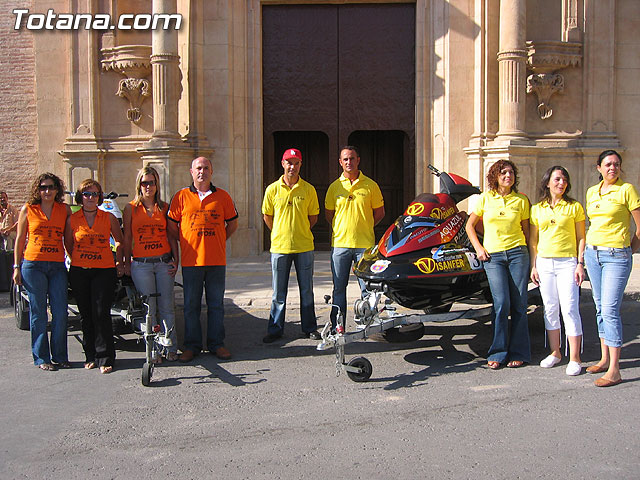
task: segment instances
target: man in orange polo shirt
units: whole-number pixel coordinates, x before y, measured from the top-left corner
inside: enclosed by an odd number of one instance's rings
[[[178,360],[189,363],[202,349],[202,339],[200,323],[201,303],[203,286],[205,291],[207,307],[207,345],[209,352],[222,359],[229,359],[232,355],[224,346],[224,299],[226,264],[226,241],[236,231],[238,214],[231,198],[227,192],[211,184],[212,172],[212,164],[206,157],[197,157],[192,163],[190,171],[193,179],[193,183],[179,191],[172,198],[168,214],[167,226],[169,234],[179,238],[180,244],[184,294],[184,314],[185,328],[184,349]]]

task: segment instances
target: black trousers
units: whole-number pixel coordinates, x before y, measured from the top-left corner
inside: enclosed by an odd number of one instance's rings
[[[95,362],[97,366],[113,366],[115,358],[115,350],[113,336],[113,331],[110,310],[114,297],[117,276],[115,268],[85,268],[70,266],[69,279],[73,295],[77,303],[81,318],[83,341],[86,362]]]

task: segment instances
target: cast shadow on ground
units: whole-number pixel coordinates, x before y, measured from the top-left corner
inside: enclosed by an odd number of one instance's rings
[[[326,369],[332,369],[334,364],[334,350],[316,351],[317,342],[301,337],[298,309],[288,311],[284,338],[271,344],[262,344],[262,338],[266,333],[268,310],[256,308],[243,308],[226,300],[225,309],[226,345],[234,356],[230,361],[221,361],[205,351],[188,364],[166,362],[156,367],[151,387],[174,387],[188,379],[206,383],[220,382],[235,386],[243,386],[267,381],[262,375],[269,370],[268,359],[319,356],[326,357]],[[345,347],[345,360],[368,354],[412,350],[403,357],[410,368],[392,377],[375,377],[375,370],[370,382],[385,384],[384,389],[390,390],[423,385],[429,378],[451,373],[466,372],[483,367],[492,336],[491,319],[485,317],[478,320],[437,324],[425,323],[425,335],[415,342],[396,344],[371,340],[354,342]],[[640,307],[635,298],[625,296],[622,312],[623,316],[625,344],[622,352],[621,369],[627,369],[640,365]],[[581,304],[584,334],[583,365],[599,360],[600,351],[593,304],[590,293],[587,289],[583,294]],[[118,358],[116,366],[118,370],[141,370],[144,362],[144,345],[139,336],[132,334],[115,336],[117,350],[140,353],[139,358]],[[533,367],[549,353],[546,346],[542,306],[533,309],[529,316]],[[231,373],[224,365],[242,361],[262,362],[254,372]],[[183,367],[187,365],[201,369],[202,375],[170,376],[174,366]],[[328,315],[320,315],[318,321],[320,330]],[[80,342],[80,332],[70,334]],[[426,367],[410,370],[412,364]]]

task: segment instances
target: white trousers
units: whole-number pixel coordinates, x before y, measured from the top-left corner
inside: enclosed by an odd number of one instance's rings
[[[555,330],[560,329],[560,311],[562,314],[566,336],[582,336],[582,324],[579,309],[579,288],[575,282],[574,275],[578,260],[574,257],[566,257],[546,258],[537,256],[536,261],[536,266],[540,280],[540,291],[544,305],[544,318],[546,330]]]

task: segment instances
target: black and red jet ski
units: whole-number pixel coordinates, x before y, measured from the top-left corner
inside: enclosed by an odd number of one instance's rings
[[[411,202],[404,212],[387,230],[376,246],[367,250],[354,269],[355,275],[364,281],[369,291],[380,291],[400,305],[412,309],[422,309],[428,312],[446,311],[452,303],[480,297],[488,298],[488,282],[482,264],[478,259],[465,231],[465,226],[468,216],[466,212],[457,210],[457,203],[481,191],[465,179],[457,175],[438,171],[435,167],[429,166],[432,172],[440,178],[440,194],[422,193]]]

